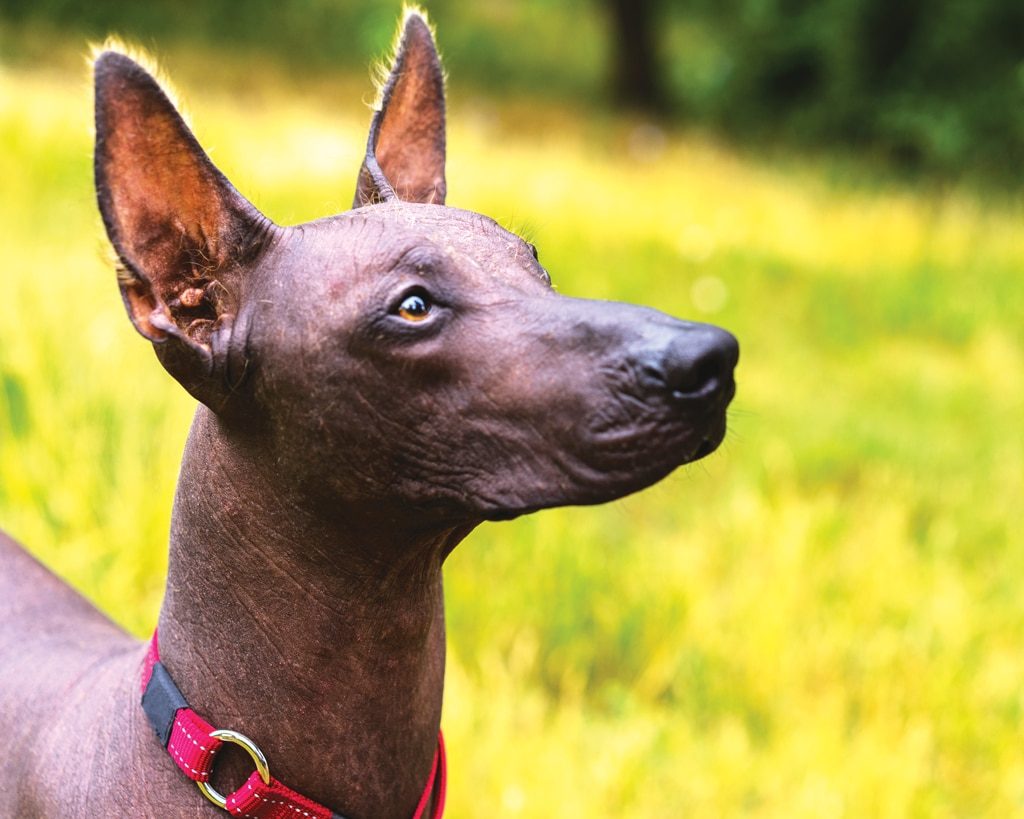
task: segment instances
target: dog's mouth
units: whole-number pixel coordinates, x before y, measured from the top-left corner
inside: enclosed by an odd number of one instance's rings
[[[727,431],[726,414],[726,409],[729,400],[725,400],[718,416],[711,424],[711,428],[703,437],[698,444],[691,457],[685,460],[684,463],[692,463],[702,459],[717,450],[724,440]]]
[[[665,442],[658,452],[648,449],[646,457],[635,453],[627,460],[628,466],[620,462],[606,462],[605,467],[592,466],[587,489],[580,482],[578,491],[566,494],[560,492],[531,501],[489,504],[482,510],[484,519],[495,521],[508,520],[545,509],[569,505],[589,505],[605,503],[647,488],[665,477],[679,467],[701,460],[714,452],[724,441],[727,431],[725,407],[723,406],[707,424],[706,431],[701,435],[688,435],[686,443],[682,445]],[[609,480],[593,479],[602,472]]]
[[[703,458],[715,451],[721,443],[724,436],[717,439],[706,438],[699,446],[693,456],[689,460],[690,463],[694,462]]]
[[[692,406],[682,408],[671,405],[661,407],[654,421],[649,418],[639,423],[611,423],[589,430],[591,451],[607,450],[612,457],[606,462],[613,471],[618,471],[617,457],[628,452],[628,462],[641,467],[638,472],[646,471],[645,467],[657,466],[670,471],[676,467],[695,462],[713,453],[724,440],[727,430],[727,410],[736,392],[735,382],[731,378],[728,383],[715,387],[715,393],[709,397],[704,408],[695,412]]]

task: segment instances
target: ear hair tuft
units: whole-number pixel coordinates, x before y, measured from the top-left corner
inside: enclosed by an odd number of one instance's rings
[[[108,35],[102,43],[93,42],[89,44],[89,54],[86,59],[91,73],[99,57],[108,52],[119,54],[129,58],[150,74],[187,126],[191,128],[191,119],[173,83],[160,66],[156,57],[140,46],[129,42],[116,35]]]
[[[372,105],[372,111],[380,111],[383,104],[383,97],[386,86],[395,64],[399,56],[406,27],[411,17],[418,17],[427,27],[436,46],[437,40],[436,30],[425,9],[413,3],[406,3],[403,7],[402,15],[386,57],[374,61],[371,65],[371,77],[375,90],[375,96]],[[447,85],[447,74],[443,72],[443,80]]]

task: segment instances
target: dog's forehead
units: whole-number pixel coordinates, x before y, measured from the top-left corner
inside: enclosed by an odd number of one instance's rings
[[[522,261],[526,266],[532,261],[530,247],[522,238],[504,228],[491,218],[475,212],[439,205],[397,202],[367,206],[298,226],[294,230],[298,233],[305,252],[313,251],[319,258],[332,261],[330,266],[339,271],[352,270],[353,263],[367,271],[389,270],[412,254],[428,259],[433,256],[437,262],[456,266],[471,274],[474,269],[501,259],[506,261],[505,267],[520,267],[507,262]]]

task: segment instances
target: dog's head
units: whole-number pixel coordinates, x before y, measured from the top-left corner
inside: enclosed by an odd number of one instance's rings
[[[473,520],[509,517],[543,507],[606,501],[651,484],[679,465],[709,454],[722,441],[739,348],[731,335],[717,328],[678,320],[648,308],[570,298],[556,294],[534,247],[486,217],[446,206],[444,81],[431,32],[422,15],[407,13],[393,64],[372,121],[365,160],[359,172],[354,210],[293,228],[276,226],[236,191],[209,160],[155,80],[130,57],[109,50],[96,58],[96,183],[102,219],[122,265],[119,282],[129,316],[173,377],[221,418],[222,428],[265,449],[283,480],[318,499],[411,507],[424,516]]]

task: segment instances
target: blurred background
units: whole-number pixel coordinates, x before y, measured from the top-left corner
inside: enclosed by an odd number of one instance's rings
[[[1024,6],[1019,1],[751,0],[434,0],[428,3],[449,73],[449,204],[485,212],[533,240],[561,292],[639,302],[730,328],[744,345],[730,435],[720,452],[643,493],[603,508],[558,510],[480,529],[452,555],[446,571],[450,649],[444,724],[451,752],[450,817],[1024,816],[1024,434]],[[125,320],[92,193],[88,43],[115,32],[151,50],[177,85],[199,139],[238,188],[276,222],[295,223],[349,206],[374,96],[366,65],[386,53],[401,7],[378,0],[89,2],[0,1],[0,244],[5,258],[0,316],[0,525],[138,636],[151,631],[161,596],[170,501],[192,404]]]

